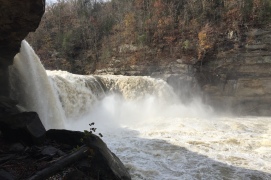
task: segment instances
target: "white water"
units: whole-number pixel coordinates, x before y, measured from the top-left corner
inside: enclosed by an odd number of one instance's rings
[[[47,71],[50,80],[63,108],[66,118],[64,118],[66,128],[76,130],[85,130],[89,129],[88,123],[94,122],[98,132],[104,135],[103,139],[109,147],[125,164],[134,179],[160,180],[227,179],[267,179],[271,179],[271,153],[270,117],[217,117],[208,106],[204,106],[199,99],[195,99],[189,104],[185,105],[178,101],[171,88],[163,80],[157,80],[147,77],[103,76],[82,76],[60,71]],[[43,77],[41,81],[36,79],[39,83],[47,78]],[[43,99],[43,95],[37,97]],[[35,56],[30,53],[30,57]],[[40,111],[44,110],[43,106]]]
[[[65,111],[68,118],[67,125],[67,129],[82,130],[88,130],[88,123],[95,122],[95,127],[104,135],[103,139],[108,145],[112,151],[116,153],[129,169],[134,179],[223,179],[271,179],[271,153],[271,137],[269,133],[271,118],[253,117],[217,117],[208,106],[204,106],[199,99],[196,99],[189,104],[185,105],[178,101],[171,88],[163,80],[157,80],[147,77],[101,76],[95,77],[74,75],[66,72],[58,71],[47,71],[49,76],[58,88],[61,99],[65,99],[65,106],[73,106],[73,101],[69,102],[69,99],[66,93],[68,92],[75,96],[80,93],[85,87],[79,85],[81,81],[86,81],[87,79],[98,78],[105,88],[109,90],[108,94],[102,90],[93,89],[89,96],[86,95],[91,103],[82,102],[89,105],[85,112],[80,112],[77,117],[69,117],[69,111]],[[93,102],[92,95],[94,91],[97,94],[104,94]],[[57,81],[62,77],[67,81]],[[77,103],[81,104],[81,100],[79,98]]]
[[[34,111],[38,113],[46,129],[57,128],[63,128],[65,116],[60,103],[57,98],[55,89],[52,87],[51,83],[47,77],[45,70],[40,61],[38,57],[33,50],[26,41],[22,41],[21,46],[20,52],[15,56],[13,65],[9,68],[10,75],[11,97],[19,101],[19,105],[28,111]]]

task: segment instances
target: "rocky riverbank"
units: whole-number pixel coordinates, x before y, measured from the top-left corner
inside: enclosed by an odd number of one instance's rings
[[[46,131],[41,122],[37,114],[33,112],[26,112],[20,113],[15,102],[5,97],[0,97],[0,153],[0,179],[6,180],[27,179],[35,180],[48,179],[93,179],[116,180],[127,180],[131,178],[127,170],[118,157],[108,149],[105,143],[97,136],[92,133],[91,129],[87,132],[82,132],[63,130],[50,130]]]

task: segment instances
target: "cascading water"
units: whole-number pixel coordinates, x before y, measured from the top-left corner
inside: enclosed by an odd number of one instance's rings
[[[57,128],[64,128],[64,123],[63,121],[65,118],[61,105],[57,97],[56,91],[52,86],[48,78],[45,70],[40,61],[38,57],[33,50],[26,41],[22,41],[20,52],[15,56],[13,65],[9,69],[10,74],[10,78],[11,98],[18,100],[20,106],[21,106],[28,111],[35,111],[38,113],[41,120],[46,129]]]
[[[92,108],[94,104],[98,102],[105,94],[103,87],[97,79],[91,76],[74,75],[74,77],[67,72],[57,71],[47,71],[47,72],[54,87],[57,91],[59,96],[60,101],[64,110],[66,117],[66,121],[77,119],[81,117],[88,112]]]
[[[241,118],[231,117],[217,117],[208,106],[204,106],[199,99],[195,99],[185,105],[181,103],[166,82],[148,77],[102,76],[88,76],[76,75],[61,71],[47,71],[52,87],[52,97],[62,104],[65,115],[63,121],[67,129],[80,130],[88,130],[88,123],[95,122],[98,131],[104,135],[103,139],[112,151],[116,153],[128,168],[134,179],[161,180],[228,179],[252,179],[271,179],[271,141],[270,128],[271,118],[265,117],[245,117]],[[38,86],[41,81],[49,81],[42,75],[43,79],[31,79],[40,82],[34,86]],[[43,102],[45,97],[37,94],[36,99]],[[39,106],[38,112],[48,111],[43,106]],[[30,69],[36,73],[44,74],[43,70]],[[21,55],[16,57],[18,61],[28,55]],[[28,45],[21,53],[30,51]],[[49,122],[50,127],[54,127],[55,123]],[[19,86],[26,86],[26,82],[22,82]],[[31,89],[34,85],[27,85],[27,88]],[[21,78],[25,72],[23,68]],[[22,64],[17,67],[22,69]],[[23,99],[28,103],[28,98]],[[26,107],[27,103],[21,103]]]

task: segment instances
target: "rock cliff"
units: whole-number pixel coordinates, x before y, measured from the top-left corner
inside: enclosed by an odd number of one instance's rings
[[[228,42],[233,42],[227,47],[230,49],[226,49],[226,46],[218,46],[217,53],[214,57],[208,61],[201,67],[199,67],[200,71],[197,75],[198,81],[201,82],[203,92],[208,96],[207,101],[212,105],[221,107],[224,111],[226,107],[231,108],[234,112],[242,114],[259,115],[271,115],[271,109],[270,105],[271,101],[271,36],[270,26],[262,29],[251,29],[244,34],[245,38],[245,43],[242,43],[235,37],[228,36]]]
[[[26,0],[22,1],[14,0],[0,0],[0,35],[1,33],[0,40],[0,87],[1,85],[0,94],[3,95],[8,95],[8,71],[7,67],[12,64],[14,55],[19,52],[21,41],[26,37],[29,32],[35,31],[39,24],[45,8],[45,0]]]
[[[271,101],[271,33],[269,25],[261,29],[252,28],[248,28],[239,33],[232,31],[223,34],[217,42],[215,49],[212,53],[206,54],[203,60],[198,60],[197,58],[181,57],[180,59],[170,60],[165,59],[158,61],[170,63],[164,64],[155,64],[153,63],[141,65],[134,65],[123,63],[128,60],[124,58],[116,59],[113,57],[107,68],[101,68],[96,70],[96,74],[111,74],[134,75],[145,75],[162,78],[174,87],[182,98],[187,101],[187,97],[193,96],[196,91],[204,96],[204,101],[209,104],[224,112],[229,111],[239,114],[258,115],[271,115],[270,105]],[[126,46],[123,52],[123,48],[119,48],[120,53],[128,54],[139,53],[139,49],[135,47]]]

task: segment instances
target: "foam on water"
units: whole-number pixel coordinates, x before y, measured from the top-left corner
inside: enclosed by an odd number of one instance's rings
[[[103,133],[105,141],[113,152],[117,154],[129,169],[134,179],[219,179],[271,179],[271,166],[270,143],[271,141],[270,136],[267,132],[266,124],[271,122],[271,118],[218,118],[210,119],[186,117],[174,117],[170,118],[157,115],[145,120],[148,122],[143,122],[143,118],[135,113],[125,117],[129,120],[125,123],[120,121],[120,128],[110,125],[103,129],[103,124],[107,125],[104,119],[110,120],[110,116],[106,117],[103,113],[102,119],[97,118],[97,114],[90,114],[87,119],[89,120],[93,117],[98,120],[98,131]],[[100,112],[106,112],[108,105],[106,101],[105,109],[101,110],[99,106]],[[83,122],[81,126],[77,124],[79,130],[84,129]],[[72,124],[69,128],[76,128],[76,124]],[[102,120],[102,125],[99,124]],[[125,111],[127,109],[121,108]]]
[[[101,82],[110,93],[106,92],[104,96],[94,103],[83,116],[80,116],[80,122],[77,118],[67,123],[67,128],[78,130],[88,130],[87,124],[91,122],[95,122],[95,127],[104,135],[103,139],[108,145],[112,151],[116,153],[129,169],[133,179],[162,179],[166,180],[181,179],[271,179],[271,156],[269,152],[271,151],[271,137],[269,133],[271,118],[244,117],[240,118],[232,117],[217,117],[208,106],[203,105],[199,99],[195,99],[185,105],[177,101],[175,96],[165,82],[146,77],[104,76],[99,76]],[[58,71],[57,76],[64,77],[64,73],[66,79],[75,79],[79,77],[65,72]],[[50,72],[50,76],[54,81],[56,72]],[[136,93],[140,88],[146,91],[143,93]],[[90,78],[90,76],[84,76],[84,78]]]

